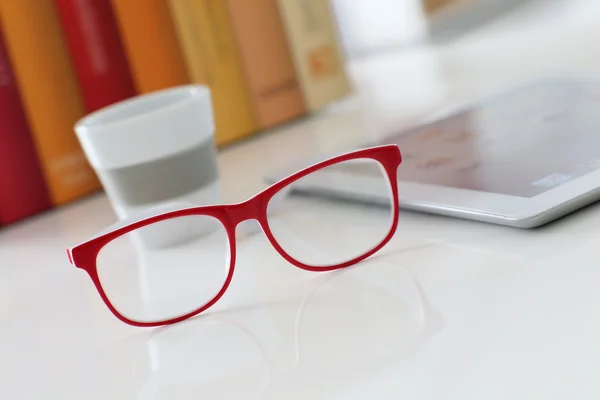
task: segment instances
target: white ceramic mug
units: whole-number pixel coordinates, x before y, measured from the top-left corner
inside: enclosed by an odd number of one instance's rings
[[[87,115],[75,124],[75,132],[91,165],[97,173],[112,206],[119,219],[123,220],[151,212],[160,208],[169,209],[199,205],[208,205],[221,202],[216,148],[214,137],[214,119],[209,88],[203,85],[188,85],[175,87],[137,96],[111,105]],[[177,239],[187,229],[172,222],[155,229],[145,228],[142,235],[146,246],[155,247]]]

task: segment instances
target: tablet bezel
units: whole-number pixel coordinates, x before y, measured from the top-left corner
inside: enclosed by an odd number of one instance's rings
[[[553,209],[562,207],[580,197],[585,196],[600,187],[600,170],[596,170],[555,187],[533,197],[523,197],[442,186],[437,186],[411,182],[399,181],[399,194],[401,201],[409,204],[419,204],[420,206],[443,207],[465,212],[485,214],[518,221],[534,218]]]
[[[600,170],[596,170],[555,187],[533,197],[523,197],[451,187],[433,185],[403,181],[398,181],[398,186],[400,205],[408,209],[416,209],[448,215],[461,215],[467,218],[476,219],[487,216],[486,220],[502,219],[513,221],[524,221],[537,218],[542,214],[556,210],[556,217],[560,216],[560,209],[568,206],[572,202],[591,193],[600,187]],[[375,202],[387,200],[389,194],[381,192],[381,187],[373,178],[345,173],[341,171],[319,171],[306,181],[309,187],[304,189],[337,195],[347,195],[353,197],[361,197]],[[324,174],[330,175],[331,179],[325,179]]]

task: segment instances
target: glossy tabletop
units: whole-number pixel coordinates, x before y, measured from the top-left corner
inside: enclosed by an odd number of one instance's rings
[[[339,399],[597,399],[600,395],[600,314],[600,264],[596,255],[600,241],[600,206],[596,204],[540,229],[524,230],[402,211],[397,234],[381,252],[357,266],[329,273],[314,273],[294,268],[277,254],[259,230],[249,225],[240,230],[236,276],[224,298],[205,315],[168,327],[150,329],[129,327],[116,319],[106,308],[86,274],[69,265],[64,248],[80,242],[116,220],[103,193],[0,230],[0,399]],[[222,150],[219,160],[225,202],[242,201],[266,186],[262,177],[271,169],[323,153],[340,152],[368,138],[408,126],[447,107],[452,107],[530,78],[548,75],[597,74],[600,70],[600,4],[590,0],[571,1],[538,1],[449,43],[395,50],[350,61],[349,68],[358,94],[324,112]],[[343,222],[349,227],[360,225],[359,213]]]

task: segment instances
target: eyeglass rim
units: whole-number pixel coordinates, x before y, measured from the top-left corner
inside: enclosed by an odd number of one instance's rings
[[[140,219],[114,229],[109,229],[67,250],[68,259],[72,265],[87,272],[105,304],[118,319],[127,324],[139,327],[153,327],[173,324],[198,315],[214,305],[224,294],[232,280],[236,259],[236,251],[235,228],[239,222],[248,219],[257,219],[270,243],[285,260],[296,267],[313,272],[325,272],[343,268],[356,264],[369,257],[383,248],[393,236],[397,228],[399,216],[399,205],[397,175],[397,169],[402,161],[400,150],[395,143],[356,150],[329,158],[302,169],[276,182],[242,203],[192,207],[169,211]],[[130,319],[117,310],[105,292],[98,274],[96,260],[101,250],[112,241],[139,228],[170,219],[195,215],[202,215],[214,217],[222,224],[228,235],[230,254],[230,264],[225,282],[215,297],[193,311],[170,319],[146,322]],[[339,264],[317,267],[300,262],[286,252],[270,230],[267,214],[268,202],[280,191],[301,178],[319,170],[342,162],[361,158],[372,159],[381,164],[388,178],[393,199],[393,216],[389,231],[381,242],[370,250],[359,256]],[[259,212],[254,211],[254,216],[248,218],[248,209],[257,204]]]

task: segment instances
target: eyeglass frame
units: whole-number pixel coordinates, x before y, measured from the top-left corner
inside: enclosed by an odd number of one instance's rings
[[[138,220],[100,234],[67,250],[69,262],[76,267],[87,272],[103,301],[115,317],[127,324],[137,327],[155,327],[174,324],[196,316],[207,310],[220,300],[228,288],[232,280],[236,261],[236,227],[242,222],[253,219],[257,221],[272,246],[289,263],[304,270],[315,272],[325,272],[348,267],[359,263],[382,249],[393,237],[398,226],[399,214],[399,204],[397,170],[403,160],[398,145],[390,144],[356,150],[321,161],[298,171],[280,180],[248,199],[240,203],[190,207],[166,212]],[[221,223],[228,236],[230,256],[228,273],[221,289],[212,299],[193,311],[170,319],[148,322],[136,321],[126,317],[118,311],[104,291],[97,269],[96,259],[101,250],[113,240],[138,229],[164,220],[193,215],[201,215],[213,217]],[[388,232],[380,243],[361,255],[342,263],[317,267],[300,262],[288,254],[277,241],[269,226],[267,209],[270,201],[280,191],[303,177],[330,166],[355,159],[370,159],[378,162],[383,168],[388,179],[392,198],[392,223]]]

